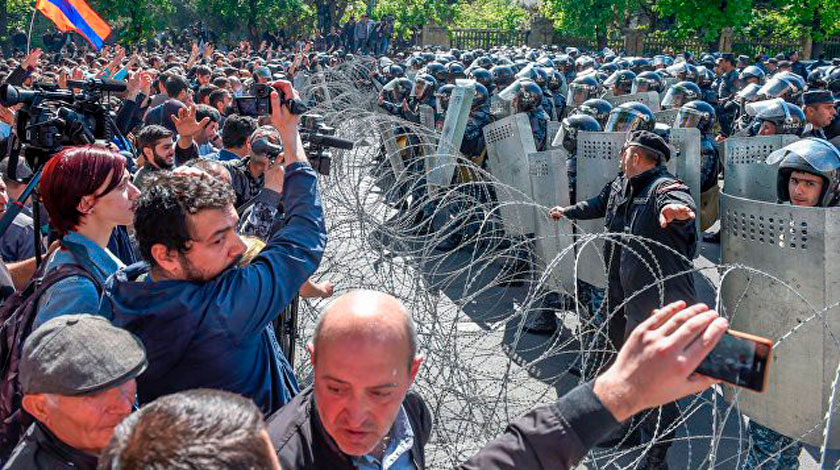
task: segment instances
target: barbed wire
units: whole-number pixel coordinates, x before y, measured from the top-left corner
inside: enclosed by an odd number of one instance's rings
[[[582,254],[594,255],[601,243],[613,243],[637,258],[656,281],[649,286],[663,300],[665,281],[680,276],[692,276],[714,293],[714,307],[729,319],[738,314],[740,300],[725,311],[719,284],[735,274],[770,281],[776,289],[792,292],[803,304],[795,306],[805,318],[795,327],[774,339],[777,347],[795,338],[809,323],[819,322],[839,352],[840,344],[828,321],[838,304],[823,309],[811,304],[795,287],[772,275],[743,265],[700,266],[663,278],[655,258],[647,253],[654,245],[690,263],[683,255],[652,240],[621,234],[560,234],[564,248],[552,259],[540,260],[533,246],[542,239],[510,235],[506,230],[499,210],[505,205],[546,215],[549,208],[535,203],[515,188],[508,187],[461,155],[451,154],[457,170],[467,168],[475,177],[442,188],[429,185],[425,180],[426,156],[435,153],[441,135],[437,131],[376,111],[378,92],[368,78],[374,62],[358,60],[308,76],[300,89],[303,97],[317,101],[314,111],[326,117],[327,124],[336,128],[338,136],[355,141],[355,150],[333,152],[332,174],[320,180],[329,240],[318,275],[336,282],[337,294],[355,288],[371,288],[392,294],[407,306],[417,325],[419,341],[426,358],[414,386],[430,407],[435,422],[425,458],[429,469],[449,468],[467,458],[502,431],[507,423],[536,406],[548,404],[607,365],[614,352],[609,339],[610,316],[622,306],[590,312],[591,301],[577,284],[560,291],[556,277],[559,269],[570,265],[578,279]],[[741,468],[752,443],[739,403],[743,392],[733,388],[724,397],[721,387],[678,401],[679,418],[670,423],[662,420],[662,408],[645,413],[657,423],[653,439],[637,444],[631,438],[644,419],[635,418],[620,438],[621,444],[592,450],[584,465],[593,469],[634,469],[651,446],[671,439],[680,456],[679,468]],[[300,309],[301,349],[309,338],[326,301],[305,301]],[[551,336],[529,335],[524,326],[542,310],[557,315],[559,330]],[[298,376],[311,381],[311,370],[306,353],[296,364]],[[813,422],[813,427],[795,440],[821,431],[831,416],[825,415],[825,422]],[[499,191],[518,195],[519,202],[496,202]],[[832,378],[831,410],[840,369]],[[774,468],[768,458],[758,468]]]

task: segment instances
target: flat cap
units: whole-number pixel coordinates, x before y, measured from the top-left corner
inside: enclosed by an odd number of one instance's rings
[[[25,342],[20,367],[20,378],[23,394],[47,393],[68,396],[88,395],[119,385],[140,375],[148,365],[145,350],[140,340],[129,332],[114,326],[105,318],[87,314],[61,315],[48,321],[31,333]]]
[[[670,160],[672,151],[667,142],[660,136],[652,132],[644,130],[638,130],[630,133],[625,143],[625,147],[629,147],[633,146],[642,148],[654,154],[659,158],[660,162],[666,162]]]
[[[802,101],[804,106],[823,104],[834,104],[834,100],[833,95],[830,91],[826,90],[813,90],[805,92],[802,96]]]

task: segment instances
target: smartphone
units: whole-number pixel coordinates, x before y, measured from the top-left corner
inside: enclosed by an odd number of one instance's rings
[[[773,342],[768,339],[732,330],[728,330],[719,342],[694,372],[721,380],[730,384],[758,392],[762,392],[766,384],[768,368],[770,361]]]

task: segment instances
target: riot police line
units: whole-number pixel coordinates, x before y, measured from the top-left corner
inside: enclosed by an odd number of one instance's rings
[[[840,431],[828,406],[834,399],[840,350],[833,311],[840,297],[834,259],[840,213],[834,208],[840,195],[840,153],[830,140],[840,133],[832,92],[840,91],[840,67],[816,64],[806,78],[783,68],[771,75],[760,66],[736,68],[732,56],[625,58],[604,53],[594,58],[569,47],[565,53],[503,48],[490,52],[415,53],[402,65],[388,61],[371,75],[380,85],[380,110],[437,131],[437,145],[415,146],[419,154],[394,145],[394,135],[385,136],[389,164],[395,172],[404,172],[414,158],[424,162],[413,170],[430,187],[453,187],[485,171],[493,177],[491,203],[507,237],[525,241],[551,289],[566,294],[585,290],[588,297],[605,297],[610,267],[604,256],[604,219],[554,221],[545,214],[548,207],[567,207],[596,196],[619,175],[622,154],[633,131],[645,130],[660,136],[671,147],[670,157],[659,162],[682,184],[696,206],[695,229],[698,236],[719,222],[722,273],[718,307],[738,330],[778,340],[768,387],[761,395],[724,386],[724,397],[750,419],[752,444],[759,447],[776,438],[785,444],[776,452],[798,455],[801,443],[840,450]]]

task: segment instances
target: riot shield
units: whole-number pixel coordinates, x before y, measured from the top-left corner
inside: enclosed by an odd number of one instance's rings
[[[677,152],[671,159],[667,166],[671,173],[682,180],[689,188],[697,209],[697,216],[695,220],[699,232],[700,222],[699,212],[701,192],[701,134],[699,129],[693,128],[670,129],[669,136],[669,142]]]
[[[426,158],[427,181],[430,186],[444,187],[450,185],[457,163],[455,157],[459,151],[464,135],[475,93],[475,82],[471,80],[458,80],[456,87],[452,93],[443,126],[436,153]]]
[[[435,110],[430,106],[425,104],[419,105],[420,112],[420,116],[421,124],[427,128],[433,131],[436,129],[435,120]]]
[[[722,261],[728,265],[741,265],[760,271],[766,275],[740,268],[729,272],[723,277],[721,286],[722,314],[729,319],[733,329],[769,338],[776,342],[768,368],[769,380],[762,394],[724,386],[724,398],[731,403],[736,397],[741,411],[755,421],[782,434],[815,446],[822,445],[825,420],[840,353],[837,336],[840,331],[840,320],[836,304],[840,298],[838,235],[840,231],[840,209],[808,208],[752,200],[723,193],[720,200],[721,206]],[[827,447],[840,449],[840,417],[834,411]],[[834,308],[822,313],[829,305]],[[806,321],[819,313],[819,317]]]
[[[558,148],[562,148],[562,143],[560,142],[561,145],[557,146],[554,145],[554,140],[559,131],[561,126],[561,122],[557,121],[549,121],[547,125],[548,139],[547,138],[548,146],[549,150]]]
[[[597,196],[606,184],[615,179],[619,172],[620,151],[626,139],[626,133],[616,132],[592,132],[582,131],[578,133],[577,150],[577,175],[576,192],[578,202]],[[581,280],[597,287],[602,287],[606,285],[605,267],[603,257],[603,241],[598,241],[577,249],[578,267],[577,277]],[[604,218],[576,221],[578,233],[602,233],[604,229]]]
[[[654,112],[655,119],[657,123],[665,124],[669,127],[672,127],[676,119],[679,109],[668,109]]]
[[[395,129],[395,125],[393,121],[385,121],[381,123],[382,131],[381,133],[384,147],[396,178],[400,178],[401,173],[405,170],[405,166],[400,148],[396,141]]]
[[[519,113],[487,125],[483,130],[486,142],[488,167],[497,182],[494,188],[500,208],[500,214],[507,234],[520,236],[535,232],[534,210],[525,209],[519,203],[530,203],[532,193],[527,156],[537,151],[527,114]]]
[[[663,79],[665,86],[664,90],[667,91],[667,89],[678,82],[677,78],[669,76],[663,77]]]
[[[767,165],[764,160],[772,152],[800,139],[793,135],[775,135],[773,136],[739,137],[731,137],[723,142],[724,170],[724,186],[723,191],[733,196],[744,197],[759,201],[776,202],[777,198],[776,184],[777,172],[777,167],[773,165]]]
[[[528,155],[530,179],[532,184],[534,202],[539,205],[535,210],[535,244],[537,255],[543,269],[547,268],[558,255],[573,245],[573,226],[569,220],[554,221],[547,216],[547,209],[557,205],[565,207],[569,205],[568,177],[566,163],[569,154],[563,149],[549,151],[532,153]],[[547,281],[549,289],[560,292],[574,292],[575,285],[574,276],[574,253],[566,254],[562,262],[557,263],[549,274]]]
[[[421,133],[420,138],[424,155],[432,155],[437,145],[437,139],[435,135],[436,130],[435,115],[435,110],[431,106],[423,104],[419,106],[421,124],[426,128],[424,132]],[[429,165],[428,161],[426,161],[426,165]],[[428,173],[428,168],[425,169]]]
[[[640,102],[648,106],[652,112],[656,112],[660,110],[660,101],[659,94],[655,91],[650,91],[646,92],[643,92],[618,96],[605,95],[603,99],[609,102],[615,107],[616,107],[624,103],[635,101]]]
[[[490,108],[491,116],[497,121],[509,116],[512,114],[511,102],[503,99],[496,93],[491,96],[490,103]]]

